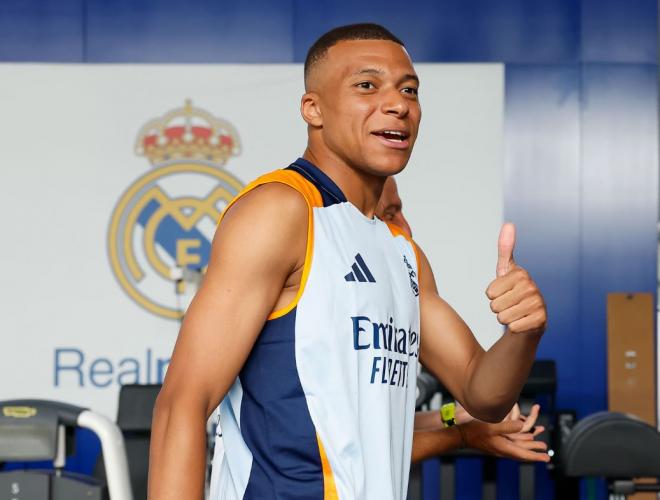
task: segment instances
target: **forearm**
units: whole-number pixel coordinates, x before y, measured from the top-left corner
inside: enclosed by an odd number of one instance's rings
[[[149,500],[162,500],[203,499],[206,462],[206,421],[203,410],[198,411],[184,404],[157,403],[154,413],[150,450],[149,481]]]
[[[419,411],[415,413],[414,426],[414,431],[423,431],[439,429],[443,428],[443,424],[439,410],[433,410],[429,411]]]
[[[497,422],[503,419],[516,402],[534,361],[537,347],[541,337],[541,333],[512,333],[507,330],[503,336],[486,352],[480,352],[472,361],[464,392],[465,396],[464,404],[469,413],[479,419],[490,422]]]
[[[415,413],[414,426],[414,431],[432,430],[441,429],[445,426],[443,424],[440,410],[432,410],[428,411],[418,411]],[[456,403],[455,412],[455,420],[456,424],[463,424],[473,420],[473,417],[458,403]]]
[[[445,453],[458,449],[462,446],[462,437],[458,426],[451,427],[434,430],[415,431],[413,436],[412,457],[412,462],[414,463]]]

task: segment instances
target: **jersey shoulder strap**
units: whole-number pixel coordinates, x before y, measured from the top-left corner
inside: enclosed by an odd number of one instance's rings
[[[231,201],[224,210],[218,223],[221,221],[224,215],[231,206],[242,197],[256,188],[265,184],[274,183],[279,183],[284,184],[298,191],[303,197],[310,208],[319,207],[323,206],[321,194],[314,184],[295,171],[287,169],[281,169],[270,172],[259,177],[250,183],[240,192]]]

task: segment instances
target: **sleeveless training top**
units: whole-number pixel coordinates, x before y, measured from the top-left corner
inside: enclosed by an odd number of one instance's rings
[[[264,183],[279,182],[295,188],[305,199],[309,207],[307,250],[300,288],[293,303],[270,314],[241,372],[219,407],[225,453],[219,471],[214,471],[213,500],[256,499],[334,499],[405,500],[411,455],[419,345],[419,311],[418,266],[414,246],[397,227],[366,217],[349,201],[327,175],[303,158],[285,169],[266,174],[247,186],[237,198]]]

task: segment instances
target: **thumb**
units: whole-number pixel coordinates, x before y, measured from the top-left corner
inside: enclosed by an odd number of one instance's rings
[[[514,263],[513,256],[513,252],[515,245],[516,233],[514,224],[510,223],[504,223],[501,229],[498,241],[498,258],[496,272],[497,277],[504,276],[509,271],[510,265]]]

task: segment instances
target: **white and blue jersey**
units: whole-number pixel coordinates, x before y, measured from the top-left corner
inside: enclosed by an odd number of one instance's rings
[[[375,218],[369,219],[350,203],[327,175],[303,158],[290,166],[258,178],[237,197],[264,183],[279,182],[293,187],[305,198],[309,208],[307,249],[300,287],[294,302],[269,316],[241,372],[219,408],[225,453],[213,475],[212,500],[265,499],[333,499],[398,500],[406,497],[411,455],[420,336],[418,266],[414,245],[400,230]]]

